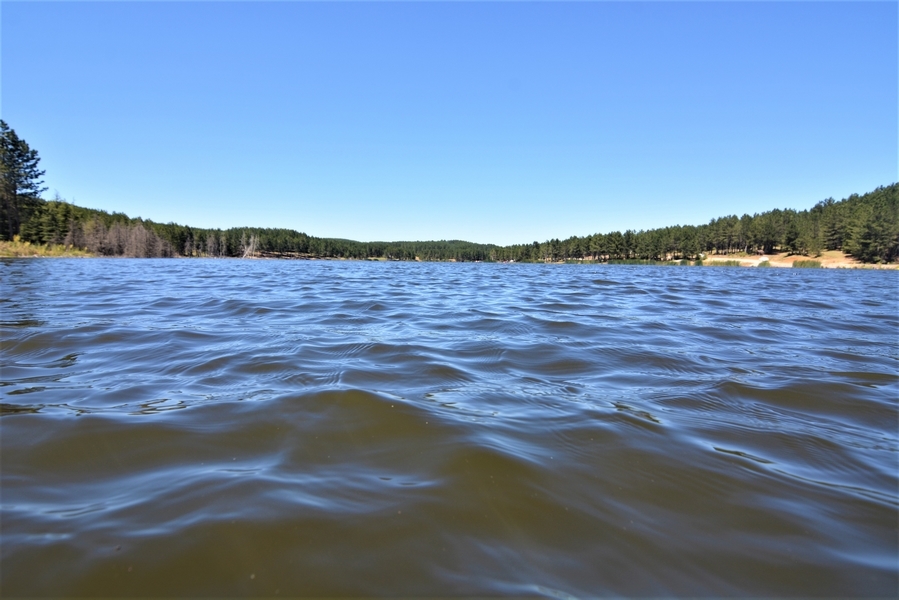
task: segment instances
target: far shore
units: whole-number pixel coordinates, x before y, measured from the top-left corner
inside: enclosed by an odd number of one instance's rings
[[[826,251],[817,257],[791,254],[785,252],[766,255],[752,255],[744,253],[728,254],[713,254],[703,255],[702,261],[703,265],[724,265],[746,267],[758,267],[764,263],[771,267],[786,268],[793,267],[796,261],[813,261],[819,263],[821,268],[836,269],[876,269],[899,270],[899,263],[883,263],[879,264],[863,263],[838,250]],[[34,245],[27,242],[13,241],[0,241],[0,258],[95,258],[99,256],[80,249],[68,248],[61,245]],[[260,253],[248,258],[260,259],[353,260],[382,261],[389,259],[383,258],[353,259],[304,255],[275,257]],[[416,262],[422,260],[416,257]],[[456,262],[454,259],[446,262]],[[595,264],[591,261],[583,261]]]

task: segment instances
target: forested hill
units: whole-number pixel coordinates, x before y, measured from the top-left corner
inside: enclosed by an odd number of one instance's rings
[[[865,262],[893,262],[899,258],[899,184],[893,184],[862,195],[854,195],[840,201],[825,199],[809,210],[774,210],[760,214],[722,217],[700,226],[675,226],[649,230],[602,233],[505,247],[459,241],[399,242],[369,242],[314,237],[291,229],[246,227],[226,229],[206,229],[171,223],[165,224],[77,206],[58,200],[37,202],[21,222],[20,239],[41,244],[65,244],[101,255],[143,257],[238,257],[249,255],[265,257],[483,261],[539,261],[641,259],[653,260],[692,259],[701,253],[772,252],[783,251],[816,257],[822,250],[842,250]]]
[[[395,242],[358,242],[350,240],[314,237],[291,229],[242,227],[224,230],[199,228],[172,223],[162,224],[121,214],[79,207],[58,199],[47,201],[40,197],[44,190],[38,153],[0,118],[0,240],[60,245],[86,250],[97,255],[143,257],[227,257],[340,258],[410,260],[503,261],[619,260],[624,259],[663,260],[694,259],[704,253],[731,254],[783,251],[816,257],[824,250],[841,250],[864,262],[893,262],[899,258],[899,183],[837,201],[830,198],[805,211],[773,210],[762,214],[720,217],[705,225],[675,226],[649,230],[613,232],[502,247],[461,241]]]
[[[206,229],[171,223],[163,224],[139,218],[131,218],[122,213],[113,213],[81,207],[57,199],[40,203],[21,227],[20,239],[39,244],[61,244],[85,249],[98,255],[141,257],[240,257],[247,256],[289,258],[332,258],[418,260],[454,260],[464,261],[489,260],[496,246],[459,241],[413,242],[375,242],[365,243],[342,239],[319,238],[289,229],[245,227],[225,229]]]

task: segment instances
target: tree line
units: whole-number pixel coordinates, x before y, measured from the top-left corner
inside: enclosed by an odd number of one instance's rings
[[[248,256],[278,258],[336,258],[361,259],[489,261],[496,246],[459,241],[413,242],[358,242],[350,240],[314,237],[291,229],[245,227],[225,229],[204,229],[173,223],[164,224],[125,215],[80,207],[58,199],[42,201],[31,213],[20,229],[19,239],[37,244],[58,244],[83,249],[102,256],[153,257],[239,257]]]
[[[496,260],[560,261],[565,260],[593,260],[602,261],[635,259],[660,261],[698,258],[702,254],[769,254],[780,252],[817,257],[825,250],[840,250],[865,263],[895,262],[899,257],[899,184],[894,183],[862,195],[854,194],[840,201],[829,198],[818,203],[810,210],[777,209],[759,214],[738,216],[734,215],[717,218],[704,225],[675,226],[648,230],[615,232],[522,245],[515,245],[497,249]]]
[[[881,187],[862,195],[854,194],[840,201],[828,197],[809,210],[778,209],[753,215],[719,217],[703,225],[676,226],[647,230],[605,233],[505,246],[460,241],[370,242],[314,237],[291,229],[238,227],[223,230],[199,228],[173,223],[163,224],[126,215],[76,206],[57,197],[48,201],[41,198],[43,171],[38,169],[39,156],[0,119],[0,159],[3,180],[0,189],[0,239],[10,240],[16,237],[35,244],[57,244],[83,249],[101,256],[158,257],[223,257],[334,258],[442,261],[505,261],[532,262],[637,260],[695,260],[703,254],[772,253],[780,251],[817,257],[824,250],[841,250],[866,263],[891,262],[899,260],[899,183]]]

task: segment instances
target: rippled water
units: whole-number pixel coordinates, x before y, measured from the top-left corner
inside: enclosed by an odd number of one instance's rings
[[[899,272],[727,268],[198,260],[57,260],[0,261],[2,325],[2,489],[0,591],[4,596],[329,596],[500,595],[566,597],[690,595],[896,596],[899,585],[899,409]]]

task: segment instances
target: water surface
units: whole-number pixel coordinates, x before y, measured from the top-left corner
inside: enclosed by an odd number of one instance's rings
[[[290,261],[63,259],[0,261],[1,350],[0,592],[4,596],[671,596],[895,596],[899,587],[899,443],[899,272],[562,265],[440,264]]]

